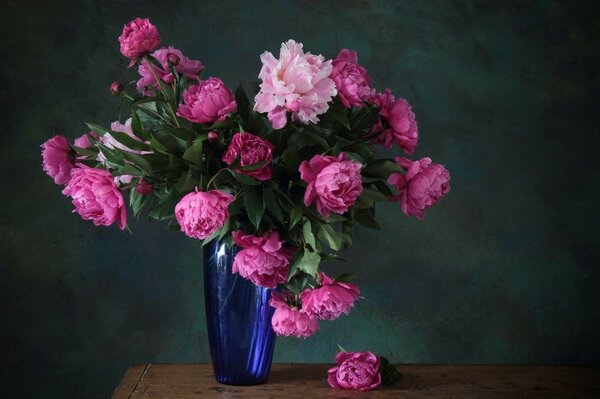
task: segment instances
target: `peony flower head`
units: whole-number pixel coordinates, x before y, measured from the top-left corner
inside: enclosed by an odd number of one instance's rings
[[[361,175],[360,174],[361,164],[348,158],[345,153],[341,153],[337,156],[330,156],[316,155],[309,161],[303,161],[299,169],[302,180],[308,183],[304,196],[304,202],[307,207],[316,202],[318,212],[325,217],[329,217],[330,213],[343,214],[353,205],[362,191]]]
[[[343,313],[347,315],[360,295],[359,287],[355,284],[343,282],[337,282],[324,273],[320,273],[319,277],[321,281],[321,285],[317,288],[304,290],[300,295],[302,306],[302,311],[309,314],[324,320],[333,320],[339,317]]]
[[[153,51],[157,48],[160,42],[160,38],[157,28],[147,19],[136,18],[124,25],[122,33],[118,38],[121,53],[126,57],[134,60],[140,58],[144,55]]]
[[[142,195],[146,195],[150,194],[153,190],[153,184],[149,182],[144,179],[140,179],[136,185],[135,188],[136,192],[137,192]]]
[[[117,140],[108,132],[99,138],[99,142],[110,149],[118,149],[126,152],[144,155],[145,154],[150,154],[153,152],[149,151],[135,150],[128,147]],[[115,121],[111,123],[111,130],[117,132],[121,132],[126,134],[134,140],[140,142],[146,142],[139,137],[135,135],[131,127],[132,119],[128,118],[123,125],[120,121]],[[100,162],[105,160],[104,156],[100,151],[99,158]]]
[[[400,202],[403,213],[407,216],[414,216],[420,219],[424,219],[424,211],[439,201],[445,195],[450,191],[450,175],[443,165],[432,163],[431,158],[424,158],[414,161],[401,157],[396,157],[396,163],[406,170],[405,174],[397,173],[392,173],[388,179],[388,184],[396,186],[400,193],[392,199]]]
[[[302,312],[297,308],[289,305],[282,294],[273,290],[269,305],[275,309],[271,321],[273,330],[277,335],[301,337],[306,338],[316,333],[319,329],[318,320],[312,316]]]
[[[383,93],[375,94],[372,98],[373,102],[380,108],[379,114],[381,118],[374,127],[372,131],[382,131],[379,135],[375,137],[375,141],[379,143],[386,148],[390,148],[394,141],[409,155],[413,154],[418,141],[418,128],[415,116],[409,103],[404,99],[395,99],[388,89]]]
[[[239,156],[240,160],[240,167],[248,166],[260,163],[264,163],[264,165],[258,169],[249,171],[245,171],[241,169],[236,169],[236,172],[247,175],[261,181],[269,180],[271,177],[271,163],[273,156],[274,145],[269,141],[253,134],[244,132],[239,132],[234,135],[225,154],[223,156],[223,162],[229,165]]]
[[[339,389],[349,389],[361,391],[368,391],[378,388],[381,384],[381,375],[380,371],[381,365],[380,358],[371,352],[340,352],[336,355],[336,359],[337,366],[329,369],[327,381],[332,388]]]
[[[208,237],[224,225],[229,216],[228,208],[229,204],[233,201],[234,197],[230,194],[220,190],[212,190],[207,192],[198,191],[189,193],[182,198],[175,207],[175,216],[180,226],[182,232],[190,238],[204,239]]]
[[[42,151],[43,170],[53,179],[56,184],[62,185],[68,182],[70,178],[70,173],[74,166],[74,153],[70,147],[68,141],[64,136],[56,135],[45,142],[41,145]]]
[[[253,282],[255,285],[270,288],[276,288],[278,284],[285,283],[288,272],[288,266],[291,255],[291,250],[283,246],[284,242],[279,239],[279,233],[276,231],[269,231],[264,235],[259,237],[252,235],[246,235],[242,231],[238,230],[231,233],[235,244],[243,248],[236,255],[233,264],[232,271]]]
[[[85,149],[90,147],[93,145],[92,144],[89,138],[90,136],[97,140],[98,136],[95,132],[90,130],[87,134],[84,134],[78,138],[74,140],[74,145],[77,147]]]
[[[171,47],[158,49],[151,55],[161,63],[162,69],[154,64],[149,64],[147,60],[142,60],[138,67],[138,71],[141,77],[136,84],[137,89],[147,95],[151,94],[149,88],[159,89],[160,88],[156,80],[157,78],[168,84],[173,83],[174,78],[169,67],[169,60],[173,60],[177,59],[178,63],[171,63],[179,76],[185,76],[190,81],[198,81],[200,78],[200,74],[204,69],[203,64],[199,61],[189,59],[178,49]]]
[[[78,165],[79,167],[73,169],[71,173],[71,178],[63,190],[63,194],[72,198],[72,202],[75,207],[73,212],[77,212],[85,220],[91,220],[96,226],[109,226],[116,222],[121,230],[125,229],[127,219],[125,203],[122,195],[115,183],[111,174],[104,169],[91,168],[84,165]]]
[[[191,85],[184,91],[183,96],[184,103],[179,105],[177,115],[195,123],[211,123],[225,119],[228,114],[236,110],[237,106],[232,92],[224,84],[219,78],[211,77],[195,85]]]
[[[266,52],[261,55],[261,60],[263,64],[259,77],[262,81],[259,92],[255,97],[254,110],[261,113],[268,113],[268,117],[275,129],[281,129],[287,124],[287,111],[292,113],[293,118],[305,124],[319,122],[318,116],[328,110],[330,101],[337,93],[334,81],[329,77],[333,68],[330,60],[326,61],[322,55],[314,55],[303,52],[303,44],[290,40],[281,44],[279,59],[275,58],[272,53]]]
[[[342,49],[338,55],[333,61],[333,68],[330,77],[335,83],[341,102],[346,108],[357,107],[362,107],[365,101],[370,99],[374,90],[370,87],[371,83],[371,79],[365,68],[358,64],[358,56],[356,52],[346,49]]]
[[[110,90],[111,94],[116,95],[114,96],[119,96],[122,92],[124,88],[122,84],[118,81],[113,81],[110,86]]]

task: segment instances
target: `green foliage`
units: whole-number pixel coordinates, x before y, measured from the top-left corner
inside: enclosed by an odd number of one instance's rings
[[[384,356],[380,356],[380,369],[382,384],[387,386],[392,385],[396,382],[403,380],[403,375],[397,370],[395,366],[391,364]]]

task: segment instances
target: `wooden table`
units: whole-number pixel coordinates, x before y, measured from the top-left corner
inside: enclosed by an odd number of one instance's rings
[[[269,381],[266,385],[244,387],[223,385],[214,380],[211,364],[147,364],[130,367],[114,394],[113,399],[163,398],[176,399],[199,398],[209,399],[218,398],[303,399],[318,398],[426,398],[430,399],[473,398],[541,398],[546,399],[569,398],[600,398],[600,369],[585,367],[495,366],[399,365],[398,369],[405,375],[404,380],[391,387],[385,387],[369,392],[360,392],[331,389],[326,382],[326,372],[330,365],[320,364],[273,364]]]

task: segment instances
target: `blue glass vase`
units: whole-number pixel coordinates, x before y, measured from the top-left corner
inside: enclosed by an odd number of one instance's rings
[[[271,294],[269,289],[256,286],[232,271],[233,260],[239,248],[234,246],[228,248],[223,241],[215,241],[206,244],[203,251],[204,269],[205,306],[210,349],[215,377],[218,382],[230,385],[255,385],[265,383],[270,371],[276,337],[271,326],[271,319],[274,309],[268,305]]]

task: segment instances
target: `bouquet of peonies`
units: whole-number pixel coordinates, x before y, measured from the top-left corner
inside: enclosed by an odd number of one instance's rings
[[[233,272],[261,287],[283,288],[274,292],[270,303],[275,309],[271,324],[278,335],[307,337],[319,330],[318,320],[331,320],[348,313],[361,293],[357,285],[349,282],[349,273],[333,278],[321,271],[324,262],[339,258],[338,251],[352,244],[352,230],[357,224],[376,229],[375,205],[383,201],[397,201],[405,215],[422,219],[425,211],[449,191],[449,173],[443,166],[425,158],[414,160],[399,156],[394,159],[377,158],[377,146],[389,148],[395,144],[406,154],[413,155],[419,137],[414,113],[406,100],[394,97],[389,89],[379,93],[371,87],[371,79],[354,51],[342,49],[333,61],[304,51],[303,45],[292,40],[282,43],[278,58],[268,51],[261,55],[260,82],[239,85],[234,94],[218,77],[202,78],[203,63],[190,59],[173,47],[161,47],[158,30],[146,19],[137,19],[126,24],[119,39],[121,54],[131,59],[130,67],[137,64],[139,74],[134,93],[115,81],[110,90],[124,101],[131,116],[125,122],[115,121],[107,128],[88,123],[90,131],[70,143],[64,136],[55,136],[42,145],[43,168],[56,184],[64,185],[63,194],[71,198],[77,214],[99,226],[118,225],[121,230],[127,227],[126,199],[135,218],[142,213],[181,230],[186,236],[203,241],[223,240],[241,247],[234,260]]]

